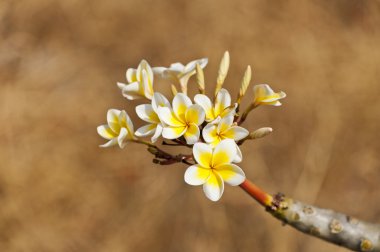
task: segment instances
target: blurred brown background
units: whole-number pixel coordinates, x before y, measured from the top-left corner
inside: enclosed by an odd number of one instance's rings
[[[185,63],[200,57],[209,57],[206,73],[208,91],[212,91],[220,58],[226,49],[231,52],[231,69],[225,85],[235,96],[246,65],[253,67],[253,84],[268,83],[276,90],[284,90],[288,96],[279,108],[263,107],[254,111],[245,125],[250,130],[265,126],[273,127],[275,132],[270,136],[243,146],[244,161],[241,165],[248,177],[271,193],[280,191],[304,201],[340,211],[369,221],[380,222],[380,143],[379,139],[380,117],[380,2],[376,0],[290,1],[198,1],[115,1],[50,1],[46,0],[16,1],[0,1],[0,119],[2,123],[0,157],[0,251],[316,251],[341,251],[345,250],[299,233],[275,220],[237,187],[227,187],[221,202],[213,203],[206,199],[200,187],[187,186],[183,181],[184,165],[162,166],[153,165],[145,147],[131,144],[124,149],[102,149],[97,146],[105,142],[96,134],[96,126],[105,123],[107,108],[125,109],[133,116],[135,127],[144,124],[135,117],[134,106],[138,103],[125,100],[116,86],[117,81],[124,81],[127,67],[136,67],[143,57],[154,66],[165,66],[178,61]],[[169,91],[168,84],[160,83],[155,86],[162,92]]]

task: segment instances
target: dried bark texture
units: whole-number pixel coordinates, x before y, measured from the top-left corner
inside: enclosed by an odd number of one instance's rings
[[[339,213],[329,209],[324,209],[283,197],[282,195],[276,195],[274,198],[272,207],[267,210],[278,219],[304,233],[320,238],[324,240],[347,248],[356,251],[380,251],[380,225],[361,221],[345,214]]]

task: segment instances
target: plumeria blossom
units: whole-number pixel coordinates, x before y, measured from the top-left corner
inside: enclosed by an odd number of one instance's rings
[[[159,74],[164,78],[169,79],[175,82],[180,84],[182,92],[186,94],[187,92],[187,84],[190,77],[196,73],[196,64],[199,64],[202,69],[206,66],[208,62],[208,58],[201,58],[203,59],[199,59],[189,62],[186,66],[181,63],[175,63],[171,64],[169,68],[162,67],[158,67],[154,68],[154,73]]]
[[[242,127],[238,126],[234,123],[234,115],[229,115],[220,120],[218,124],[212,124],[210,123],[205,126],[202,131],[202,134],[204,141],[214,147],[218,144],[225,139],[232,139],[236,142],[243,139],[249,135],[249,131]],[[237,154],[234,160],[236,162],[240,162],[242,159],[242,154],[237,144],[235,144],[237,149]]]
[[[221,141],[225,139],[232,139],[236,141],[236,142],[248,136],[249,135],[249,131],[242,127],[238,126],[234,123],[234,115],[229,115],[220,120],[218,124],[208,124],[203,128],[202,135],[205,141],[210,144],[213,148]]]
[[[134,100],[136,99],[143,98],[152,99],[153,93],[153,83],[154,77],[153,70],[150,66],[146,60],[142,60],[139,65],[137,69],[129,68],[126,73],[126,78],[129,84],[126,84],[118,82],[117,85],[122,91],[123,96],[130,100]]]
[[[165,124],[162,134],[163,137],[167,139],[176,139],[182,136],[184,136],[186,140],[187,144],[192,144],[196,143],[199,139],[200,133],[199,125],[203,124],[205,117],[205,113],[202,108],[202,107],[196,104],[192,104],[192,102],[189,97],[182,93],[178,93],[174,98],[172,104],[172,108],[166,107],[158,107],[158,113],[160,120],[164,122]]]
[[[123,109],[122,111],[115,109],[110,109],[107,113],[107,124],[103,125],[97,127],[97,131],[100,136],[110,141],[100,146],[101,147],[108,147],[113,146],[119,144],[120,148],[124,148],[127,141],[134,139],[134,131],[133,124],[130,118],[127,113]]]
[[[195,103],[200,105],[204,110],[206,115],[206,121],[208,122],[212,122],[217,119],[219,118],[223,118],[230,115],[235,115],[235,111],[236,107],[237,104],[231,105],[231,97],[228,91],[227,90],[222,88],[217,94],[215,99],[215,103],[213,104],[208,96],[201,94],[197,94],[194,98]]]
[[[154,143],[162,133],[163,125],[161,121],[158,116],[158,107],[171,107],[169,102],[165,96],[157,92],[153,96],[151,104],[141,104],[136,107],[136,114],[144,121],[150,123],[141,127],[136,130],[135,135],[141,137],[152,135],[151,142]]]
[[[281,91],[277,93],[274,92],[268,84],[258,84],[260,85],[255,85],[253,89],[254,91],[254,100],[253,102],[254,106],[263,105],[267,105],[280,106],[281,104],[282,103],[278,100],[285,98],[286,94],[285,93]]]
[[[207,198],[213,201],[218,201],[221,197],[224,191],[224,182],[232,186],[240,185],[245,179],[245,175],[242,169],[238,166],[232,163],[236,155],[236,151],[235,142],[231,139],[224,139],[213,149],[210,145],[203,143],[195,143],[193,149],[193,154],[197,164],[190,166],[186,171],[184,177],[186,183],[196,186],[199,185],[203,185],[203,190]]]

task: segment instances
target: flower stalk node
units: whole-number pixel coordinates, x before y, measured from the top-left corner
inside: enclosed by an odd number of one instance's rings
[[[279,192],[273,196],[273,199],[270,206],[268,207],[269,211],[275,212],[281,210],[285,209],[287,208],[287,204],[285,202],[285,196],[284,194]]]

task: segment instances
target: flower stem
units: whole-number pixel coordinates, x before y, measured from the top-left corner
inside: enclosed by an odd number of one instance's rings
[[[253,109],[257,107],[257,105],[253,103],[249,105],[249,106],[244,112],[237,122],[239,126],[240,125],[246,120],[246,119],[248,115]]]
[[[156,145],[153,144],[146,141],[134,139],[130,141],[132,141],[132,142],[146,145],[150,147],[156,148]]]
[[[239,186],[252,197],[259,203],[263,206],[266,207],[271,207],[273,200],[272,196],[268,194],[260,188],[253,183],[247,179],[240,185]]]

